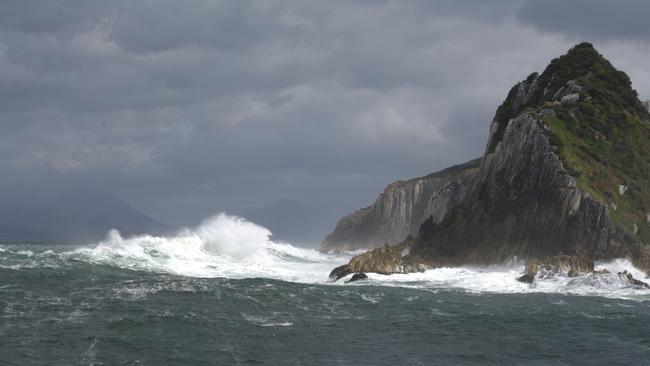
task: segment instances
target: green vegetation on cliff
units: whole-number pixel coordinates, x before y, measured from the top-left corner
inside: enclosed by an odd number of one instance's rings
[[[535,111],[549,132],[550,139],[569,174],[576,178],[579,186],[600,201],[608,205],[611,218],[639,237],[646,243],[650,243],[650,127],[648,112],[638,98],[627,75],[617,70],[588,43],[583,43],[574,47],[565,55],[553,60],[541,75],[532,74],[524,83],[528,89],[524,103],[516,105],[518,86],[514,87],[496,113],[497,135],[489,151],[494,151],[508,120],[524,110]]]
[[[552,258],[559,260],[557,267],[570,267],[568,272],[592,272],[594,261],[629,258],[636,267],[650,273],[650,115],[639,100],[627,76],[616,69],[589,44],[583,43],[574,47],[565,55],[553,60],[542,74],[533,74],[512,88],[503,104],[499,107],[491,126],[488,147],[478,169],[471,177],[461,198],[444,209],[444,215],[437,220],[430,217],[421,224],[416,235],[395,247],[365,253],[334,271],[334,275],[347,271],[392,273],[419,269],[408,265],[421,264],[429,267],[496,264],[516,258],[524,258],[538,267]],[[405,198],[395,196],[395,203]],[[531,275],[523,279],[533,280]]]
[[[461,164],[455,165],[433,173],[426,175],[426,176],[410,179],[412,181],[421,179],[434,178],[440,177],[440,178],[456,176],[457,175],[470,175],[476,172],[480,166],[482,158],[480,157],[466,162]]]

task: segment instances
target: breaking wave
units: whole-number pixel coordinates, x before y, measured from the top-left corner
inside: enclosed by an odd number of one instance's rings
[[[263,277],[298,282],[318,282],[326,278],[333,265],[346,261],[347,257],[325,254],[313,249],[299,248],[286,243],[277,243],[270,240],[271,232],[265,228],[239,217],[231,216],[222,213],[205,221],[195,229],[184,229],[175,236],[165,237],[147,235],[124,238],[116,230],[112,230],[106,239],[92,248],[84,248],[76,250],[80,257],[93,263],[114,265],[128,269],[165,272],[186,276],[207,277],[248,278]]]
[[[244,219],[222,213],[206,220],[195,228],[185,229],[172,236],[158,236],[144,235],[125,238],[116,230],[111,230],[106,239],[92,246],[55,251],[49,246],[0,245],[0,268],[19,270],[46,267],[72,266],[79,261],[131,270],[165,273],[194,277],[214,277],[238,279],[249,278],[267,278],[300,283],[329,283],[328,274],[333,268],[347,262],[354,253],[340,254],[330,254],[273,241],[269,230]],[[596,269],[607,269],[610,273],[571,277],[561,274],[537,278],[532,285],[515,280],[524,272],[524,263],[516,262],[501,266],[479,267],[437,268],[420,273],[383,275],[369,273],[367,281],[356,282],[350,285],[370,285],[418,288],[435,291],[444,290],[458,290],[473,293],[563,293],[579,295],[594,295],[618,298],[650,300],[650,291],[630,285],[618,272],[628,270],[638,279],[648,281],[644,273],[636,269],[626,260],[616,260],[611,262],[597,264]],[[344,279],[334,284],[342,286]]]

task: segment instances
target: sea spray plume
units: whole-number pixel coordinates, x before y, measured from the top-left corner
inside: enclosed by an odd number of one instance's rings
[[[221,213],[205,220],[195,228],[186,228],[171,236],[161,236],[143,235],[123,238],[117,230],[111,230],[105,239],[91,248],[79,248],[73,254],[74,258],[93,263],[114,266],[134,270],[177,274],[182,276],[242,278],[264,277],[299,282],[320,282],[325,280],[330,266],[347,261],[349,257],[323,254],[313,249],[300,248],[284,243],[274,243],[269,239],[271,232],[267,229],[242,218]]]
[[[147,248],[153,249],[153,247],[164,248],[169,250],[180,249],[185,251],[198,250],[207,252],[213,255],[227,256],[236,259],[243,259],[268,248],[272,243],[269,238],[272,234],[269,230],[239,217],[226,215],[225,213],[220,213],[203,221],[197,228],[185,228],[179,231],[176,235],[168,237],[145,235],[123,238],[118,230],[112,229],[104,240],[97,244],[97,248],[109,248],[123,255],[139,256],[146,255]]]
[[[196,229],[186,229],[181,232],[181,236],[196,237],[202,242],[204,250],[219,255],[226,255],[238,259],[243,259],[259,251],[268,248],[272,243],[269,238],[272,234],[268,229],[236,216],[230,216],[223,213],[205,220]]]

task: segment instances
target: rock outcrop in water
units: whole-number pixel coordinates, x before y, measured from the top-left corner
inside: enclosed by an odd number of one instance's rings
[[[394,244],[403,241],[407,236],[416,234],[418,228],[423,221],[432,216],[435,223],[441,220],[449,208],[455,206],[464,196],[467,190],[468,183],[478,170],[480,159],[476,159],[466,163],[448,168],[426,176],[405,181],[400,181],[390,184],[371,206],[359,210],[339,220],[334,231],[325,238],[321,245],[321,250],[350,250],[375,248],[387,243]]]
[[[361,272],[357,273],[356,273],[350,278],[351,279],[345,282],[347,283],[358,281],[365,280],[369,277],[365,274],[366,273]]]
[[[650,289],[650,285],[647,283],[639,280],[633,277],[633,275],[626,270],[617,274],[622,277],[628,282],[632,285],[644,288],[646,289]]]
[[[583,274],[594,273],[594,265],[593,261],[589,261],[577,256],[560,255],[558,256],[546,258],[542,261],[538,259],[529,260],[526,264],[525,274],[518,278],[519,281],[527,283],[532,283],[539,272],[543,271],[547,273],[567,273],[569,277],[574,277]]]
[[[420,257],[409,254],[410,242],[410,236],[406,241],[398,245],[385,245],[352,258],[349,263],[338,267],[333,270],[330,275],[330,279],[337,280],[350,274],[362,272],[369,272],[381,274],[408,273],[424,271],[428,268],[424,261]]]
[[[429,218],[421,224],[415,237],[400,244],[400,250],[408,250],[409,256],[418,259],[418,267],[457,266],[467,264],[497,264],[514,258],[527,259],[529,266],[549,264],[559,258],[568,259],[569,265],[593,270],[593,261],[629,257],[637,267],[650,271],[650,250],[643,244],[650,243],[650,150],[650,126],[648,111],[638,99],[626,75],[616,69],[589,44],[583,43],[574,47],[565,55],[552,61],[542,74],[533,74],[512,88],[505,101],[498,109],[491,126],[486,151],[477,170],[465,182],[465,192],[457,203],[447,208],[440,219]],[[374,272],[372,268],[384,267],[409,268],[396,266],[393,252],[385,249],[386,256],[382,258],[375,252],[365,253],[352,259],[354,271]],[[373,265],[366,268],[362,264],[369,262]]]

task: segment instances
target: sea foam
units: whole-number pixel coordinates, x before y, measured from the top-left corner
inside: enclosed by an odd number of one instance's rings
[[[285,243],[276,243],[270,239],[271,231],[242,218],[222,213],[204,221],[199,227],[184,229],[174,236],[154,236],[146,235],[123,238],[118,231],[112,230],[104,241],[91,248],[81,248],[76,251],[80,257],[94,263],[107,264],[135,270],[166,272],[181,275],[200,277],[253,278],[260,277],[300,282],[319,282],[326,278],[330,269],[348,260],[349,256],[324,254],[314,249],[299,248]]]
[[[649,281],[644,273],[633,267],[629,260],[621,259],[595,265],[598,270],[606,269],[611,273],[603,274],[591,274],[575,277],[560,273],[547,276],[538,276],[531,285],[515,280],[524,272],[524,263],[515,261],[504,265],[479,267],[469,266],[450,268],[438,268],[419,273],[384,275],[369,273],[368,280],[345,284],[346,278],[334,283],[327,277],[332,269],[347,262],[355,253],[331,254],[273,241],[269,230],[243,218],[222,213],[206,220],[194,228],[186,228],[171,236],[142,235],[124,238],[115,230],[111,230],[103,241],[90,246],[54,253],[48,248],[40,252],[16,246],[8,247],[0,246],[0,267],[18,270],[43,267],[71,266],[70,259],[131,270],[164,273],[193,277],[244,279],[249,278],[266,278],[294,282],[343,286],[360,286],[369,285],[417,288],[436,291],[443,290],[455,290],[473,293],[560,293],[650,300],[650,291],[629,284],[618,272],[628,270],[638,279]]]

